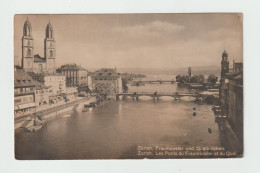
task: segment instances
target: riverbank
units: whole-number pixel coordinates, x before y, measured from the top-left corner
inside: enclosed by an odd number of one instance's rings
[[[71,114],[73,111],[73,110],[78,108],[80,104],[85,105],[83,104],[88,104],[92,101],[94,97],[88,97],[90,98],[83,97],[85,98],[80,98],[68,103],[66,103],[55,106],[50,107],[47,109],[39,111],[36,111],[34,116],[39,117],[41,120],[48,121],[56,118],[67,114]],[[24,116],[18,117],[16,117],[14,121],[15,121],[15,130],[23,126],[24,123],[29,120],[32,115],[29,114]]]

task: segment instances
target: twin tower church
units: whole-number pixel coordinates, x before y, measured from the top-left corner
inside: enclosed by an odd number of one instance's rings
[[[42,57],[38,54],[34,55],[34,39],[32,33],[32,27],[30,22],[27,17],[27,19],[24,24],[23,30],[22,45],[22,68],[27,72],[33,72],[38,74],[41,73],[46,73],[48,74],[55,73],[56,69],[55,68],[55,46],[54,31],[52,26],[50,22],[47,24],[45,32],[44,47],[44,57]]]

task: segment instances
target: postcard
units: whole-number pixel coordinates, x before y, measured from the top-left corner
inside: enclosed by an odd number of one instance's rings
[[[159,14],[151,14],[27,14],[17,14],[14,18],[14,107],[15,159],[23,160],[118,159],[169,159],[192,158],[238,158],[243,157],[243,19],[242,13],[169,13]]]

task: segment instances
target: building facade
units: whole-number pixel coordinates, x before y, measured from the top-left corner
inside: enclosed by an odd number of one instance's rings
[[[14,111],[15,117],[17,117],[30,114],[34,112],[36,107],[35,102],[35,94],[36,86],[39,84],[33,80],[24,70],[15,68],[14,75]]]
[[[233,69],[230,69],[229,66],[228,59],[224,59],[224,63],[221,63],[222,67],[220,84],[219,97],[220,104],[222,109],[222,114],[227,117],[227,120],[229,124],[240,141],[243,141],[243,64],[242,62],[236,63],[233,61]],[[222,56],[222,62],[223,62],[223,55],[225,56],[224,57],[228,58],[226,51],[225,50]]]
[[[50,92],[52,92],[52,95],[57,95],[66,93],[66,78],[65,76],[61,74],[55,73],[56,74],[52,74],[46,75],[44,77],[44,84],[43,82],[44,86],[45,86],[50,88]]]
[[[34,39],[32,33],[32,27],[30,21],[27,19],[24,24],[23,30],[22,45],[22,68],[27,72],[33,72],[37,74],[40,73],[49,73],[47,74],[55,73],[55,59],[56,51],[55,46],[54,31],[52,26],[50,22],[47,24],[45,33],[44,46],[44,57],[42,57],[38,54],[34,54]]]
[[[38,85],[37,87],[36,85],[35,96],[35,102],[37,107],[46,105],[50,104],[50,96],[52,95],[52,91],[51,93],[50,87],[46,87],[42,85]]]
[[[57,68],[57,72],[59,72],[66,76],[66,86],[69,87],[86,86],[88,85],[89,72],[85,69],[82,67],[78,66],[75,64],[65,64],[67,65],[62,65],[58,70]]]
[[[117,69],[103,68],[99,70],[98,70],[92,74],[92,84],[94,89],[97,84],[111,84],[114,88],[115,86],[115,93],[121,93],[122,91],[122,80],[120,74],[117,73],[116,70]]]

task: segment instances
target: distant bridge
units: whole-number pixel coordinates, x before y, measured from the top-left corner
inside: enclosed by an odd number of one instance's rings
[[[176,82],[173,80],[141,80],[139,81],[133,81],[134,84],[168,84],[166,83],[170,84],[174,84]]]
[[[161,97],[166,96],[173,97],[175,99],[186,96],[193,97],[197,99],[197,98],[202,97],[202,95],[198,93],[166,93],[150,92],[136,92],[132,93],[117,93],[116,96],[117,101],[119,98],[119,96],[129,96],[133,98],[133,99],[137,99],[142,96],[149,96],[153,98],[154,100],[158,100],[160,96]]]

